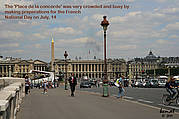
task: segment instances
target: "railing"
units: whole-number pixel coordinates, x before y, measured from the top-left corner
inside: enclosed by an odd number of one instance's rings
[[[5,79],[5,80],[10,83],[8,83],[9,85],[0,90],[0,119],[14,119],[16,118],[16,114],[19,110],[20,109],[20,105],[22,102],[22,100],[25,95],[24,80],[25,79],[17,79],[13,78],[11,79]],[[2,79],[1,77],[0,80]]]

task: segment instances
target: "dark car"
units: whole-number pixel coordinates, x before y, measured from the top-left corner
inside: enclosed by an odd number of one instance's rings
[[[80,88],[91,88],[91,86],[90,82],[86,81],[84,81],[80,83]]]

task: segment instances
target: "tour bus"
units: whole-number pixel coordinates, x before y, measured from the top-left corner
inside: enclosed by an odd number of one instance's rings
[[[159,76],[158,79],[158,86],[161,87],[165,87],[166,81],[167,83],[168,77],[166,76]]]
[[[32,80],[32,82],[34,85],[42,83],[44,81],[46,81],[54,83],[54,73],[52,72],[42,71],[34,70],[30,70],[29,74],[30,72],[31,74],[36,73],[40,73],[45,75],[49,75],[48,76],[39,78],[36,79],[36,78]]]

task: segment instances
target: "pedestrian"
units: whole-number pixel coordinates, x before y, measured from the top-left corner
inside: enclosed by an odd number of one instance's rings
[[[31,80],[32,79],[28,78],[29,83],[29,87],[28,91],[30,94],[32,86]]]
[[[69,79],[70,86],[71,90],[71,94],[72,98],[74,96],[75,88],[76,84],[77,86],[77,81],[75,76],[74,78],[74,73],[72,73],[72,75]]]
[[[30,85],[30,82],[27,75],[25,78],[25,94],[28,94]]]
[[[117,98],[121,98],[122,99],[124,95],[124,90],[125,92],[124,87],[122,83],[122,77],[120,77],[120,78],[116,80],[116,83],[119,89],[119,90]]]
[[[44,93],[45,94],[46,94],[48,89],[47,88],[47,84],[48,86],[47,81],[44,81],[43,85]]]

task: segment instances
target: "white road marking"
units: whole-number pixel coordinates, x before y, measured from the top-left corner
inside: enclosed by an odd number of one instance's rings
[[[167,106],[163,104],[159,104],[157,105],[162,106],[170,108],[179,110],[179,107],[171,106]]]
[[[154,103],[151,101],[144,100],[142,99],[138,99],[138,101],[143,102],[150,103]]]
[[[167,107],[179,110],[179,107],[171,106],[167,106]]]
[[[160,106],[166,106],[163,104],[157,104]]]
[[[128,99],[133,99],[135,98],[126,96],[123,98]]]
[[[132,97],[124,96],[124,99],[135,99]],[[112,96],[117,97],[119,95],[112,94]]]

